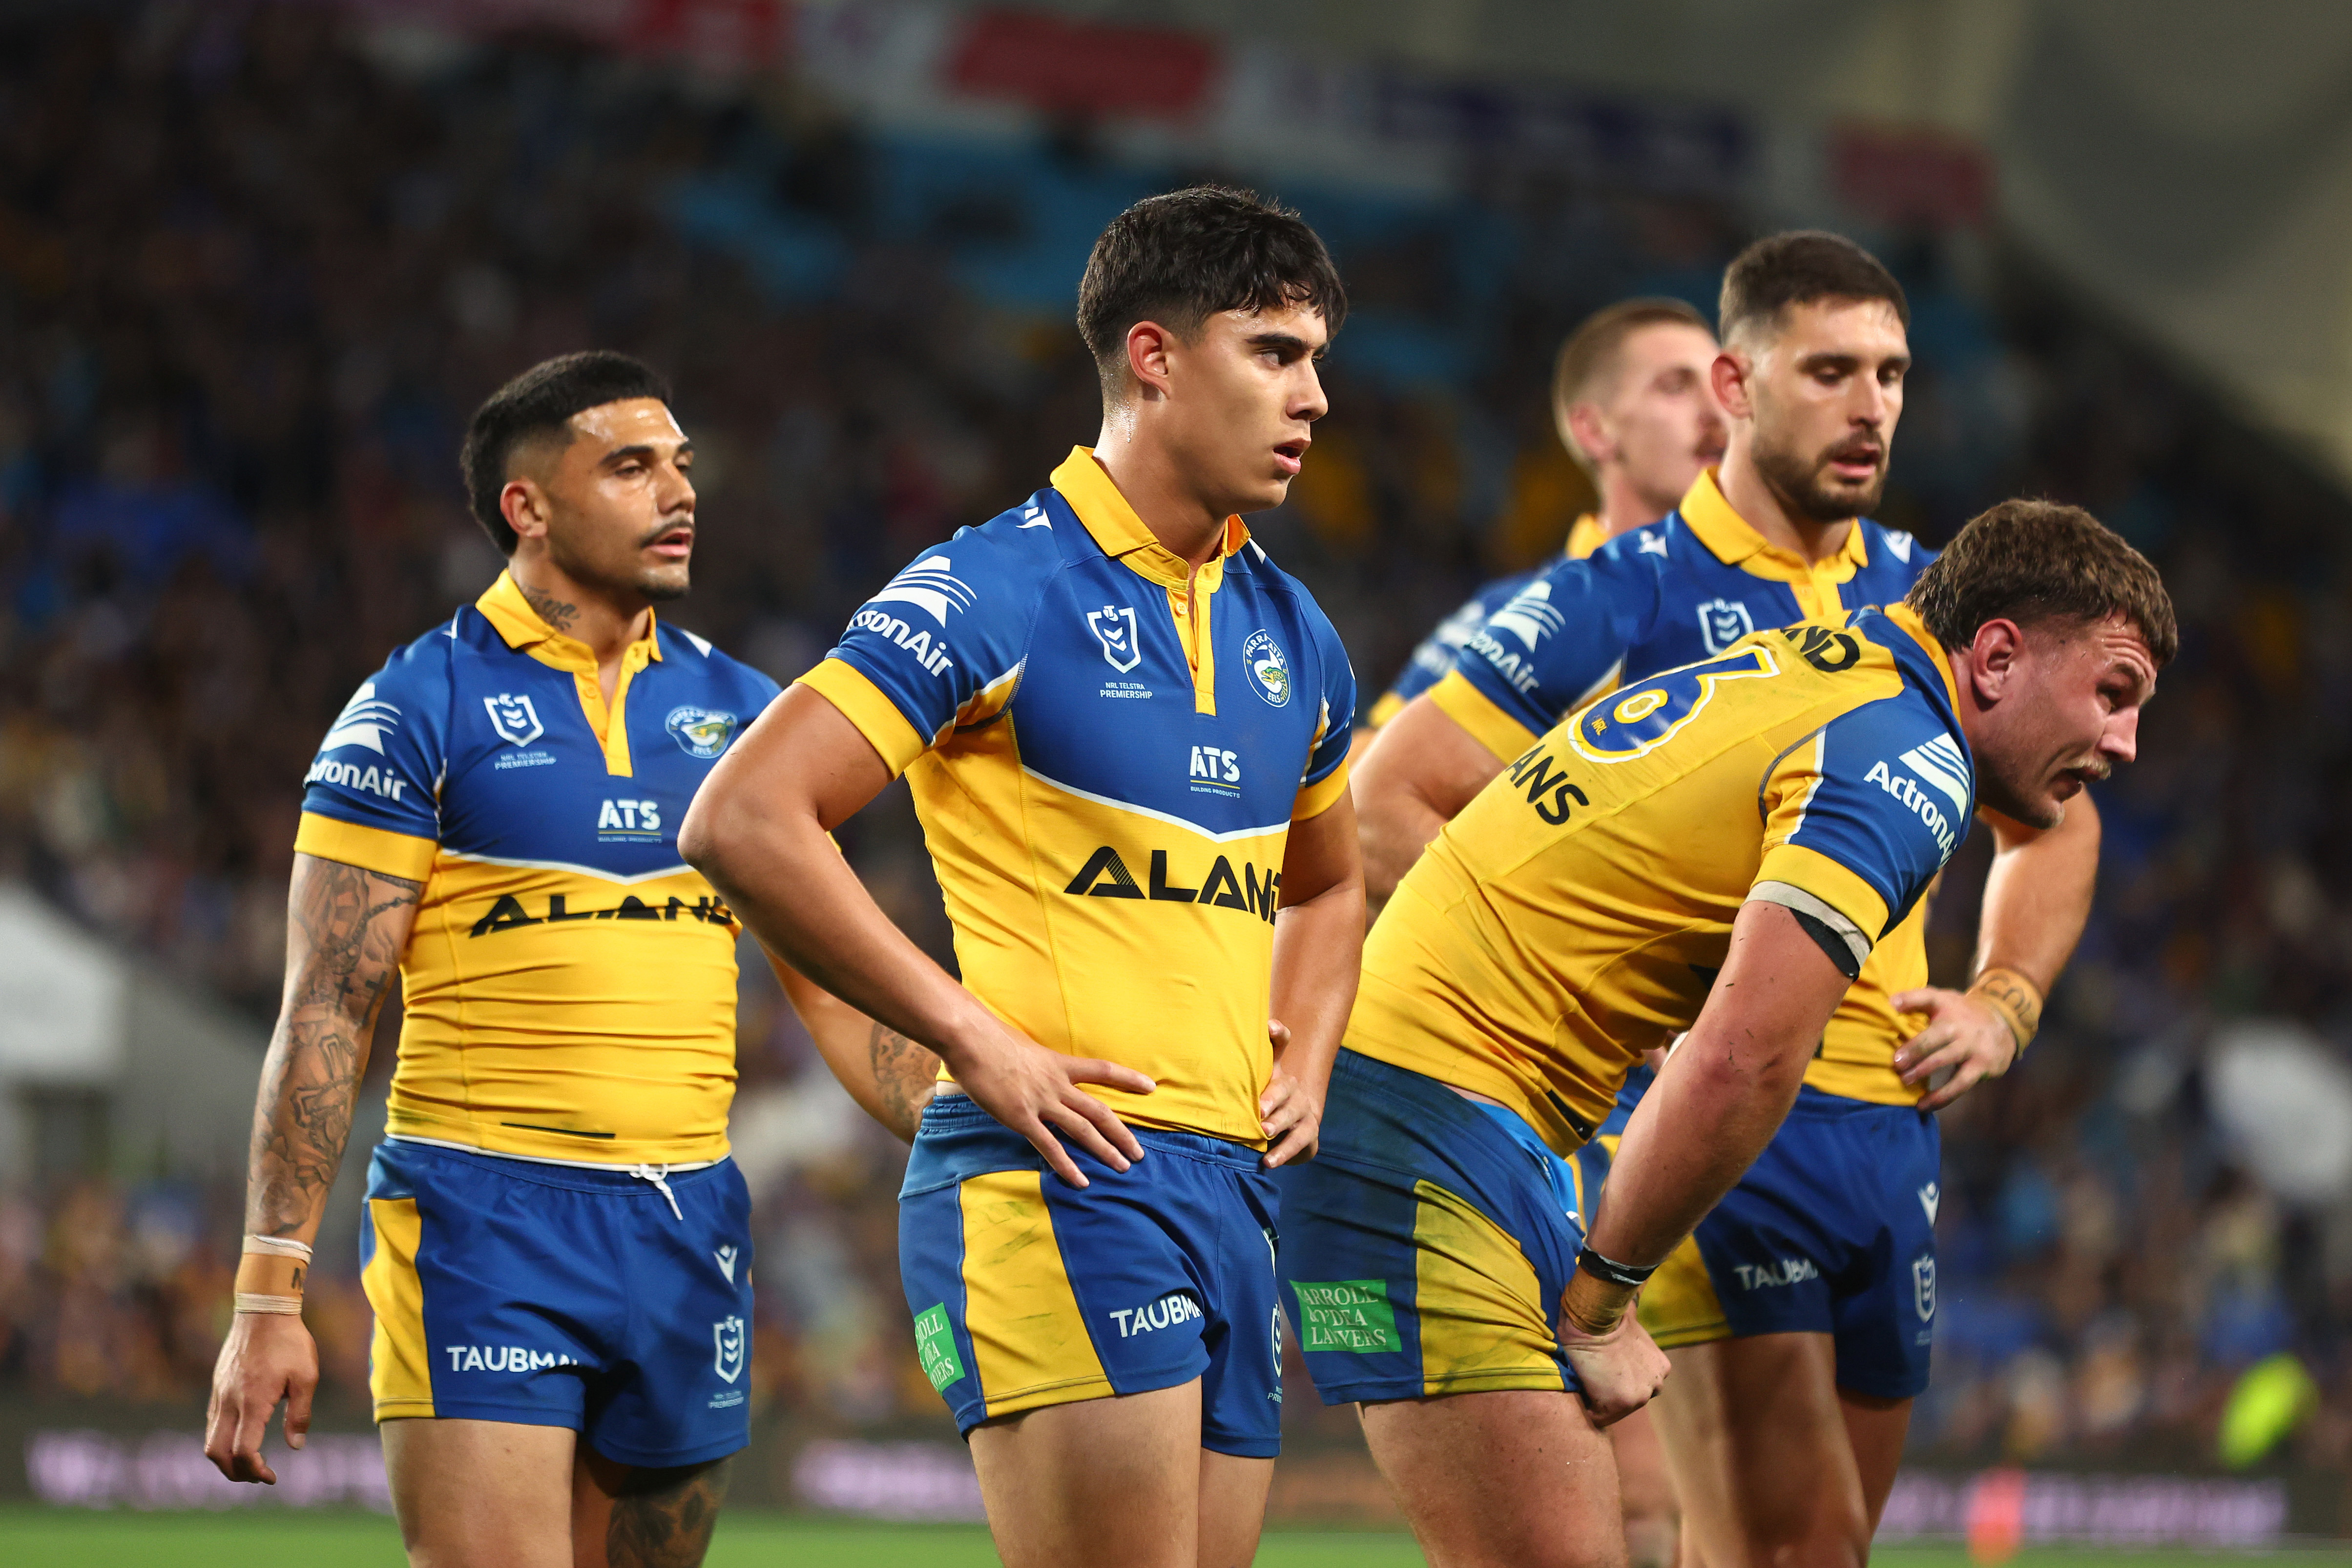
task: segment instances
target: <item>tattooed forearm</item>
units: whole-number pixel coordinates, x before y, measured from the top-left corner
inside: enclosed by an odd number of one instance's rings
[[[517,582],[528,603],[550,626],[559,631],[569,630],[578,615],[577,605],[559,599],[543,591]]]
[[[703,1562],[727,1488],[728,1462],[723,1460],[676,1469],[636,1469],[614,1499],[606,1533],[605,1560],[610,1568],[695,1568]]]
[[[249,1231],[263,1236],[292,1236],[311,1225],[341,1162],[372,1028],[406,942],[422,884],[302,854],[298,857],[289,895],[288,973],[281,1012],[264,1066],[252,1139],[247,1216]]]
[[[912,1142],[923,1110],[935,1094],[940,1057],[887,1026],[875,1023],[869,1037],[869,1056],[887,1124],[902,1138]]]

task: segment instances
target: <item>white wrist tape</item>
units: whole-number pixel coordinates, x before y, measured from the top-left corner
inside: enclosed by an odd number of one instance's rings
[[[247,1233],[243,1239],[242,1253],[289,1258],[308,1265],[313,1254],[311,1246],[289,1238],[267,1237]]]
[[[237,1314],[289,1315],[300,1316],[303,1305],[302,1298],[239,1292],[234,1295],[234,1311]]]

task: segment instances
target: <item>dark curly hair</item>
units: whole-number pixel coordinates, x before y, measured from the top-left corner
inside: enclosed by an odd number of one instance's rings
[[[1315,310],[1335,334],[1348,311],[1345,289],[1321,240],[1297,212],[1243,190],[1218,185],[1200,185],[1139,201],[1109,223],[1093,247],[1079,289],[1076,324],[1102,374],[1107,397],[1118,398],[1124,384],[1126,334],[1137,321],[1153,320],[1189,340],[1212,315],[1229,310],[1255,310],[1295,307]]]

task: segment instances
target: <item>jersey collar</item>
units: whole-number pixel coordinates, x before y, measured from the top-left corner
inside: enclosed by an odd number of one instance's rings
[[[1844,582],[1868,563],[1864,531],[1857,519],[1838,552],[1817,564],[1769,542],[1736,511],[1719,489],[1717,468],[1709,467],[1696,479],[1676,510],[1685,525],[1719,561],[1767,579],[1794,583],[1816,576],[1831,582]]]
[[[530,652],[543,662],[560,668],[596,671],[599,662],[590,646],[554,629],[534,610],[509,571],[502,571],[494,584],[476,602],[476,606],[512,649]],[[646,634],[625,652],[625,661],[633,654],[637,662],[660,660],[657,617],[649,610]]]
[[[1118,561],[1147,578],[1181,590],[1192,578],[1191,565],[1162,545],[1129,503],[1090,449],[1079,445],[1048,479],[1106,555]],[[1249,542],[1250,532],[1238,516],[1227,517],[1218,554],[1201,567],[1199,582],[1203,590],[1213,592],[1221,580],[1223,561]]]
[[[1906,603],[1899,603],[1883,607],[1881,614],[1912,639],[1923,652],[1928,664],[1941,676],[1944,692],[1955,714],[1959,710],[1958,689],[1947,652],[1914,610]]]

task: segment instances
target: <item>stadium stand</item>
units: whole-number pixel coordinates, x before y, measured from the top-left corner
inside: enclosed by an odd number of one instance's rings
[[[1057,213],[1098,214],[1186,171],[1109,166],[1078,127],[1039,142],[953,151],[840,121],[808,89],[719,94],[559,41],[520,39],[425,61],[385,53],[325,7],[283,5],[8,22],[0,106],[0,878],[23,880],[151,965],[262,1016],[275,1005],[299,784],[319,734],[383,652],[480,590],[498,561],[464,511],[453,458],[466,409],[517,367],[589,342],[639,353],[671,374],[701,456],[705,554],[679,620],[789,680],[893,563],[1022,492],[1092,425],[1093,374],[1073,330],[1003,280],[1076,278]],[[2184,652],[2148,717],[2140,764],[2103,791],[2107,855],[2091,930],[2025,1067],[1948,1115],[1937,1379],[1914,1427],[1919,1452],[2015,1458],[2208,1454],[2231,1381],[2263,1354],[2299,1352],[2327,1393],[2298,1450],[2309,1465],[2352,1468],[2352,1221],[2268,1190],[2213,1113],[2203,1055],[2217,1025],[2252,1013],[2297,1020],[2340,1057],[2352,1044],[2352,829],[2331,805],[2352,782],[2352,605],[2345,494],[1996,246],[1926,237],[1887,246],[1914,294],[1919,361],[1885,520],[1936,541],[1982,503],[2018,490],[2084,503],[2160,559],[2183,612]],[[1588,187],[1524,174],[1446,202],[1286,190],[1329,236],[1361,309],[1332,358],[1333,413],[1293,503],[1259,535],[1323,597],[1374,693],[1419,635],[1481,577],[1548,550],[1578,508],[1580,481],[1551,439],[1541,389],[1559,331],[1593,306],[1632,291],[1710,295],[1750,220],[1717,198]],[[166,1401],[201,1394],[225,1315],[239,1173],[171,1169],[124,1149],[28,1173],[0,1193],[0,1392]],[[893,1278],[897,1147],[868,1128],[761,1189],[758,1399],[817,1430],[938,1423]],[[902,790],[842,836],[893,916],[944,957],[945,928]],[[323,1260],[310,1296],[332,1386],[362,1390],[368,1318],[350,1266]],[[773,988],[753,977],[741,1031],[746,1086],[787,1093],[814,1058]],[[1983,847],[1955,868],[1934,942],[1939,973],[1964,967]],[[1345,1437],[1349,1422],[1299,1397],[1292,1421]]]

